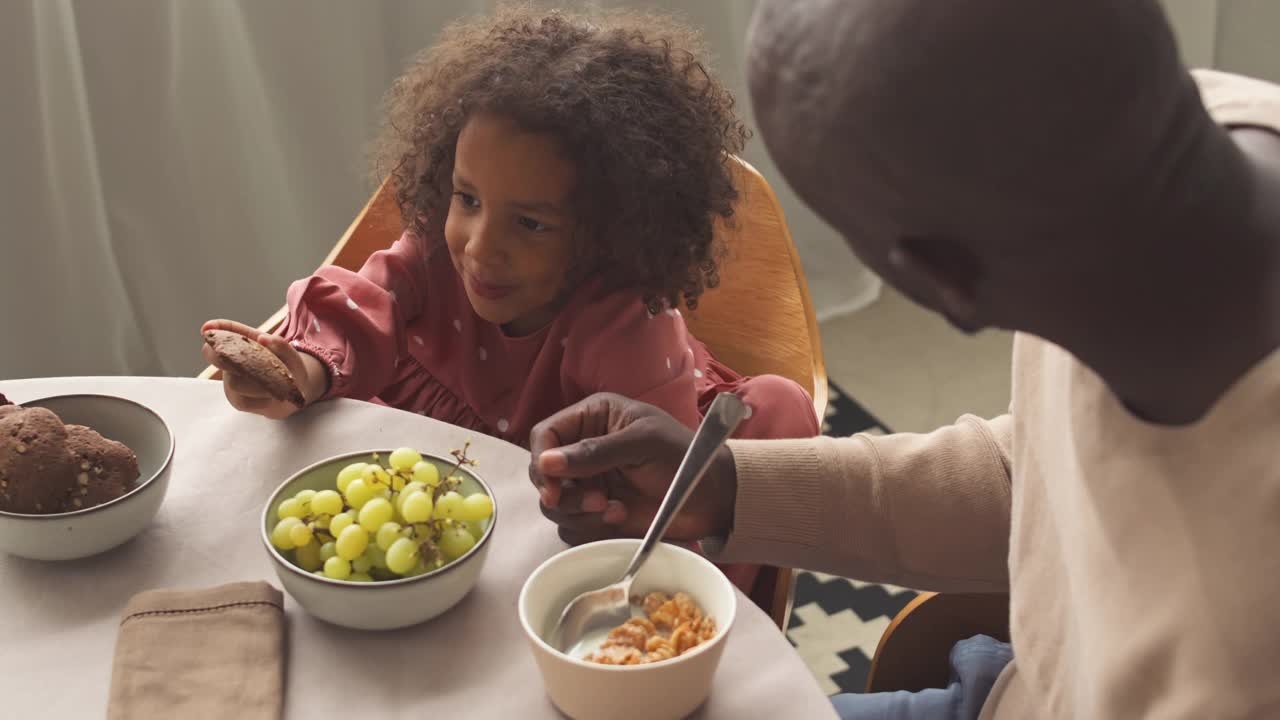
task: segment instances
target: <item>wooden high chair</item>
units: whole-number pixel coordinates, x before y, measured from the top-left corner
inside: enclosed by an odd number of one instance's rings
[[[812,395],[819,425],[824,417],[827,401],[827,381],[816,317],[801,264],[776,197],[766,180],[751,165],[735,157],[733,171],[740,196],[731,228],[723,225],[717,230],[729,250],[721,269],[721,286],[702,295],[697,311],[684,313],[693,335],[706,344],[720,361],[746,375],[775,374],[794,380]],[[357,271],[373,252],[388,247],[401,233],[400,213],[388,182],[376,192],[323,262]],[[765,567],[761,573],[752,599],[769,613],[784,632],[789,619],[795,580],[791,568]],[[287,315],[287,307],[282,307],[258,328],[265,333],[277,330]],[[217,370],[211,367],[200,374],[200,378],[218,378]]]
[[[926,592],[920,594],[898,613],[884,632],[877,646],[868,677],[866,692],[918,691],[930,688],[946,688],[950,681],[950,650],[957,642],[981,634],[1009,643],[1009,595],[1004,593],[979,594]]]

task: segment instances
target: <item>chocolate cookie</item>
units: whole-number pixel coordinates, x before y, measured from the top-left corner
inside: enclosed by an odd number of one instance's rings
[[[129,491],[139,476],[137,457],[131,449],[121,443],[105,438],[89,427],[71,424],[66,426],[67,436],[66,447],[75,465],[77,483],[66,502],[66,512],[98,505],[120,497]]]
[[[28,514],[63,512],[63,505],[76,483],[75,465],[66,450],[67,432],[58,416],[44,408],[21,408],[0,414],[0,510]]]
[[[299,407],[304,405],[305,401],[287,368],[276,355],[259,343],[237,333],[220,330],[209,330],[204,333],[204,340],[224,362],[236,371],[254,380],[275,399],[288,401]]]

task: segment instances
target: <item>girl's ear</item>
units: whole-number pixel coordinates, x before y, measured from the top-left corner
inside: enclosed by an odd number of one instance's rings
[[[901,281],[916,300],[945,316],[951,324],[966,333],[973,333],[985,326],[977,301],[977,289],[983,276],[981,260],[962,242],[936,237],[904,237],[894,243],[889,252],[888,259]]]

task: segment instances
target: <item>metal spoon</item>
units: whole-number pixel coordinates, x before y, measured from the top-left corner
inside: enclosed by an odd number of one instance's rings
[[[632,582],[704,474],[717,452],[745,417],[747,408],[741,400],[731,393],[721,393],[716,397],[699,427],[654,518],[640,546],[620,580],[608,586],[579,595],[566,606],[552,634],[552,645],[566,653],[581,641],[584,636],[593,631],[622,624],[631,617],[630,594]]]

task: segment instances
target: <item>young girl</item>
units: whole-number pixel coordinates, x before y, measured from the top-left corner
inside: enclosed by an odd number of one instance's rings
[[[493,17],[453,25],[392,85],[377,166],[394,185],[406,230],[391,248],[373,254],[358,274],[330,265],[289,288],[289,318],[277,338],[230,321],[212,321],[204,327],[235,330],[266,345],[286,363],[308,404],[333,397],[371,399],[528,446],[529,431],[539,420],[595,392],[608,391],[650,402],[693,427],[718,392],[735,391],[753,410],[737,434],[749,438],[806,437],[819,432],[811,400],[796,383],[774,376],[743,378],[720,363],[689,332],[678,307],[694,308],[703,291],[719,282],[713,223],[731,217],[737,195],[730,176],[730,155],[741,150],[748,133],[733,112],[733,98],[705,68],[696,34],[662,17],[619,13],[587,21],[559,12],[541,14],[522,6],[503,9]],[[223,386],[234,407],[279,419],[298,408],[273,398],[242,376],[227,372]],[[747,588],[749,571],[736,578]]]

